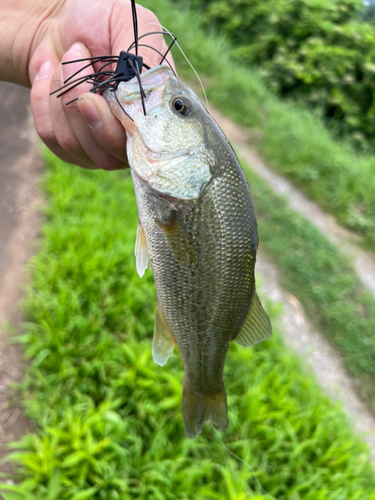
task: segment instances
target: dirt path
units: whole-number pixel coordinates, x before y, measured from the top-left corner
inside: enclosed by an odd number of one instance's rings
[[[38,208],[41,202],[40,194],[37,185],[42,166],[36,145],[35,134],[29,110],[29,90],[0,81],[0,457],[4,456],[7,442],[19,439],[30,425],[18,405],[9,406],[12,395],[11,384],[22,381],[24,369],[23,355],[20,346],[10,344],[7,323],[16,333],[21,321],[21,316],[18,305],[22,296],[22,286],[25,281],[25,265],[32,254],[34,249],[33,242],[37,234],[39,223]],[[0,472],[9,471],[7,465],[0,466]]]
[[[265,296],[270,299],[272,303],[277,304],[282,303],[283,307],[280,317],[281,330],[286,344],[300,356],[311,369],[320,385],[331,398],[339,400],[358,434],[362,435],[362,439],[368,443],[372,450],[372,459],[375,463],[375,418],[357,396],[353,381],[346,371],[340,357],[326,339],[310,323],[298,299],[281,288],[279,284],[279,274],[277,268],[269,257],[263,252],[259,250],[257,258],[256,269]]]

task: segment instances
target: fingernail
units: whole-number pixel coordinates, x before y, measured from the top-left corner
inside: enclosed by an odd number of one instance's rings
[[[80,98],[77,103],[80,111],[84,119],[88,125],[92,130],[97,131],[103,127],[103,123],[99,113],[93,99],[87,98]]]
[[[45,61],[41,66],[39,72],[36,77],[36,80],[40,80],[46,78],[48,78],[52,76],[54,72],[54,67],[50,61]]]
[[[88,50],[83,43],[79,42],[75,42],[71,47],[64,55],[63,62],[67,62],[76,60],[84,58],[88,56]],[[64,81],[71,77],[75,73],[79,70],[85,65],[85,62],[75,62],[77,63],[65,64],[62,65],[62,73]]]

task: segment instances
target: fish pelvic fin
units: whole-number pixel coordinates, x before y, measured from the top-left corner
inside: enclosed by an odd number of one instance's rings
[[[269,338],[272,333],[272,329],[270,321],[262,306],[256,291],[254,293],[247,316],[240,332],[234,340],[237,343],[243,347],[249,347]]]
[[[167,361],[172,354],[175,347],[175,342],[173,337],[167,326],[158,304],[156,311],[154,327],[154,333],[152,347],[152,356],[154,361],[162,367]]]
[[[139,276],[142,277],[147,269],[149,261],[149,256],[146,238],[143,228],[140,221],[138,223],[136,239],[135,247],[135,251],[134,251],[136,259],[136,269]]]
[[[227,418],[227,407],[226,392],[224,386],[214,395],[206,396],[195,391],[185,376],[183,384],[182,413],[186,437],[193,438],[198,436],[201,432],[205,421],[210,421],[220,430],[226,430],[228,421]]]

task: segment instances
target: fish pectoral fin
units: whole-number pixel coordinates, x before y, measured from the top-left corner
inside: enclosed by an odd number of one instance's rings
[[[147,269],[149,261],[149,255],[148,250],[147,243],[144,231],[140,221],[138,223],[136,239],[135,246],[135,251],[134,251],[136,259],[136,269],[139,276],[142,277]]]
[[[197,263],[197,257],[195,249],[185,229],[180,221],[175,214],[171,214],[171,216],[166,223],[157,221],[159,226],[163,232],[166,241],[173,256],[177,262],[185,266],[193,263]]]
[[[167,327],[164,319],[159,309],[159,303],[157,306],[154,327],[154,333],[152,347],[152,356],[155,362],[161,366],[163,366],[167,361],[172,354],[175,346],[175,342],[172,335]]]
[[[248,347],[268,339],[272,333],[272,329],[270,321],[262,306],[256,291],[254,293],[249,311],[241,330],[239,334],[234,338],[235,342],[244,347]]]

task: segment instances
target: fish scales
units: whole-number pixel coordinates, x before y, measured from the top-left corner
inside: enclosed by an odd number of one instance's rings
[[[160,309],[177,342],[189,380],[201,394],[211,394],[221,385],[223,364],[229,342],[235,336],[247,315],[254,286],[254,269],[257,240],[255,221],[249,192],[241,170],[236,168],[238,163],[232,152],[217,150],[219,161],[212,181],[189,215],[179,217],[196,251],[197,262],[186,266],[177,261],[165,240],[163,232],[155,221],[155,203],[164,204],[166,213],[170,211],[168,202],[156,198],[154,193],[142,188],[140,180],[133,174],[137,200],[137,204],[140,209],[139,216],[147,239],[151,265],[154,276]]]
[[[144,237],[143,250],[149,259],[154,276],[158,302],[153,348],[154,359],[163,365],[173,349],[173,341],[178,345],[185,372],[183,395],[183,414],[186,434],[191,438],[200,433],[205,420],[211,419],[218,428],[225,428],[227,423],[226,397],[223,382],[224,363],[230,341],[236,339],[242,345],[249,345],[268,337],[270,333],[269,321],[256,297],[254,270],[258,240],[256,222],[251,198],[245,177],[234,153],[225,136],[191,91],[171,75],[160,83],[160,75],[164,69],[154,70],[157,84],[148,91],[147,84],[151,82],[146,72],[144,87],[155,102],[149,106],[149,117],[134,113],[134,88],[121,96],[123,105],[129,105],[126,95],[131,94],[134,124],[127,123],[128,137],[128,154],[139,215],[141,233]],[[164,126],[162,105],[170,107],[177,99],[194,104],[194,112],[190,122],[175,120],[169,111],[168,120]],[[185,142],[190,146],[186,153],[179,155],[178,146],[183,152]],[[163,128],[161,133],[152,118],[159,120],[158,126]]]

